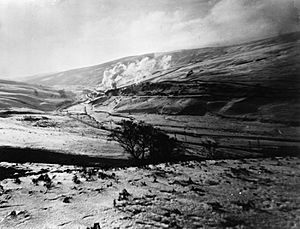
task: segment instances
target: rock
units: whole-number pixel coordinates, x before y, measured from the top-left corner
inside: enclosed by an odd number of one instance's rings
[[[162,218],[162,216],[154,214],[153,214],[149,216],[150,219],[154,221],[161,222]]]
[[[81,182],[78,177],[77,175],[74,175],[72,179],[72,181],[76,184],[80,184]]]
[[[9,216],[14,217],[18,216],[17,215],[16,211],[14,209],[9,215]]]
[[[95,224],[91,227],[87,227],[87,229],[101,229],[100,224],[98,223],[93,223]]]
[[[222,210],[223,207],[220,203],[216,202],[208,202],[210,203],[206,203],[211,206],[213,211],[220,212],[224,212],[223,208]]]
[[[194,184],[194,183],[191,178],[190,176],[187,183],[190,184]]]
[[[155,169],[155,166],[151,164],[147,166],[150,167],[148,168],[152,170]]]
[[[14,179],[14,183],[19,184],[21,184],[21,181],[18,177]]]
[[[219,183],[219,182],[214,180],[208,179],[207,178],[204,182],[205,184],[210,185],[218,185]]]
[[[1,184],[0,187],[0,195],[4,194],[5,191],[4,190],[3,186]]]
[[[72,201],[69,201],[73,198],[71,197],[65,197],[63,200],[64,203],[70,203]]]
[[[202,189],[196,186],[192,186],[191,189],[191,191],[197,192],[196,193],[201,195],[205,195],[205,190]]]
[[[138,169],[135,167],[131,167],[126,169],[128,170],[126,171],[134,172]]]
[[[233,203],[241,207],[242,207],[243,211],[249,211],[251,209],[255,209],[255,203],[253,201],[249,200],[245,202],[235,201],[237,202],[231,202]]]
[[[131,194],[130,195],[126,189],[123,189],[122,192],[119,193],[119,198],[118,199],[119,201],[124,200],[128,200],[128,197],[132,195]]]
[[[182,215],[181,211],[180,211],[176,208],[171,210],[170,211],[170,212],[175,214]]]

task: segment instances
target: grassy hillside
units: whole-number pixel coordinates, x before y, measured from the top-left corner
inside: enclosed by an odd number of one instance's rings
[[[297,81],[296,73],[299,67],[299,42],[300,32],[299,32],[272,38],[266,39],[239,45],[223,47],[214,47],[186,50],[182,50],[157,54],[149,54],[127,57],[101,64],[93,66],[30,78],[28,80],[29,83],[36,83],[49,86],[57,85],[62,86],[68,86],[73,85],[91,87],[95,87],[102,82],[103,74],[106,69],[114,67],[117,63],[121,63],[125,65],[139,61],[146,57],[156,60],[160,59],[163,55],[172,57],[170,63],[170,67],[166,71],[159,68],[153,69],[151,72],[153,77],[158,77],[157,81],[164,81],[169,79],[186,81],[205,80],[229,81],[250,82],[251,84],[264,83],[268,80],[271,85],[277,84],[277,86],[290,86],[290,81]],[[185,77],[189,69],[193,69],[196,74],[188,78]],[[290,73],[289,82],[282,82],[281,77]]]
[[[19,82],[0,80],[0,110],[3,110],[15,108],[25,108],[46,111],[51,111],[64,104],[71,102],[73,96],[71,93],[60,90],[56,90],[48,88],[44,86],[31,85],[29,84]]]
[[[250,120],[257,120],[269,122],[279,122],[299,125],[299,106],[300,38],[300,32],[235,46],[215,48],[209,48],[169,53],[172,57],[172,67],[166,70],[157,72],[140,83],[108,91],[107,95],[115,95],[105,101],[115,112],[136,113],[150,113],[180,115],[204,115],[208,113],[212,113],[223,116],[232,116]],[[94,104],[103,104],[103,99],[95,99]]]
[[[94,88],[101,83],[103,78],[103,74],[106,69],[111,67],[120,62],[128,64],[128,63],[133,62],[138,59],[141,59],[145,57],[154,57],[154,54],[146,54],[148,55],[135,56],[131,57],[127,57],[109,62],[93,66],[83,68],[75,69],[70,70],[62,72],[47,75],[32,77],[28,77],[27,82],[30,83],[34,83],[51,86],[56,86],[65,87],[76,86],[80,87],[84,86],[87,88]]]
[[[299,97],[300,47],[300,32],[285,35],[233,46],[219,47],[212,47],[189,50],[182,50],[164,53],[128,57],[98,65],[39,77],[28,81],[46,85],[66,86],[78,85],[90,88],[96,88],[102,82],[104,70],[109,69],[114,72],[114,78],[121,78],[116,84],[117,89],[111,89],[106,95],[122,96],[116,99],[108,97],[99,99],[97,95],[93,103],[100,105],[104,101],[114,112],[149,113],[180,115],[203,115],[210,113],[226,116],[240,117],[253,120],[274,121],[285,122],[295,124],[299,124]],[[119,70],[120,64],[124,65],[128,70],[131,63],[140,70],[133,73],[133,77],[129,77]],[[168,67],[163,69],[156,64],[154,68],[148,67],[154,62],[159,64],[163,56],[171,57]],[[138,65],[147,57],[149,61],[145,66]],[[138,83],[133,78],[134,74],[140,74]],[[142,67],[147,67],[150,73],[141,70]]]

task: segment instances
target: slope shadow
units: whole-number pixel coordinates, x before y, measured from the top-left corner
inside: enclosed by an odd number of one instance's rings
[[[97,166],[105,168],[129,166],[133,164],[130,160],[122,159],[104,158],[96,157],[85,155],[78,155],[62,153],[49,150],[45,149],[19,148],[15,147],[3,146],[0,149],[0,161],[10,162],[17,163],[27,163],[25,162],[36,163],[59,164],[66,165],[89,166]]]

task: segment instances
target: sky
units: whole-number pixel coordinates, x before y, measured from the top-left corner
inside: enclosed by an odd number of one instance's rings
[[[0,0],[0,78],[15,79],[25,76],[54,72],[98,64],[121,57],[139,54],[218,45],[224,45],[244,42],[299,30],[300,0],[145,0]]]

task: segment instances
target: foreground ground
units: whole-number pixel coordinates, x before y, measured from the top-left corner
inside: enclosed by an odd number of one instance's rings
[[[262,228],[298,228],[300,224],[300,161],[298,157],[292,157],[287,155],[297,155],[299,145],[298,134],[298,126],[221,118],[216,116],[185,116],[145,114],[125,114],[111,113],[102,106],[94,107],[87,103],[83,103],[58,112],[11,113],[0,118],[0,160],[5,162],[0,163],[0,228],[86,228],[98,223],[103,228]],[[120,168],[130,162],[120,146],[115,142],[108,141],[107,135],[120,119],[134,119],[146,121],[164,130],[171,136],[175,137],[185,145],[189,153],[199,160],[139,167]],[[223,158],[244,157],[255,157],[252,159],[222,160],[203,160],[206,156],[200,142],[206,137],[216,139],[220,144],[216,150]],[[116,169],[102,170],[112,166]],[[279,154],[285,157],[274,157]]]
[[[285,158],[250,159],[240,160],[211,160],[199,162],[194,161],[168,164],[151,165],[139,168],[135,167],[120,169],[103,170],[96,168],[88,168],[43,164],[25,164],[1,163],[0,168],[7,177],[0,182],[0,228],[88,228],[99,222],[101,228],[237,228],[300,228],[300,200],[299,196],[300,180],[300,159],[293,157]]]

